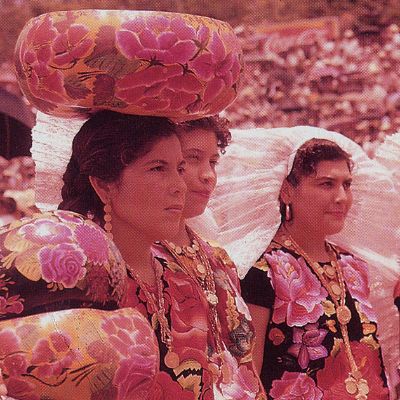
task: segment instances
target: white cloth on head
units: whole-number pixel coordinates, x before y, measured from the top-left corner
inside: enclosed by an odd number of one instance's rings
[[[62,178],[72,153],[72,142],[74,137],[86,120],[69,119],[51,116],[38,112],[36,118],[36,123],[32,130],[32,146],[31,151],[36,170],[35,183],[35,192],[36,206],[42,211],[47,211],[56,209],[61,200],[61,191],[63,184]]]
[[[383,143],[378,147],[376,151],[375,158],[378,162],[385,166],[393,175],[393,180],[399,191],[400,191],[400,131],[392,135],[388,135]],[[399,207],[399,213],[400,211],[400,205]]]
[[[345,228],[339,233],[328,239],[350,251],[366,252],[370,249],[385,257],[392,257],[395,253],[395,243],[394,232],[400,225],[400,213],[388,211],[394,204],[398,204],[399,196],[392,181],[390,172],[376,161],[369,159],[360,146],[341,134],[314,127],[299,126],[290,128],[232,130],[232,144],[227,147],[225,155],[220,159],[218,185],[209,205],[218,227],[216,239],[226,249],[238,268],[239,275],[242,279],[249,269],[267,248],[280,225],[279,196],[281,186],[291,168],[295,154],[299,147],[308,140],[314,138],[327,139],[333,141],[350,154],[355,164],[353,172],[353,205],[347,217]]]

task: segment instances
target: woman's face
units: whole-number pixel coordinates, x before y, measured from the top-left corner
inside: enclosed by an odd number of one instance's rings
[[[352,176],[345,160],[337,160],[333,161],[322,161],[317,164],[316,173],[305,177],[301,177],[299,185],[296,188],[289,185],[290,198],[293,214],[293,222],[302,226],[306,230],[324,235],[330,235],[340,232],[343,228],[347,214],[352,204],[352,197],[351,184]]]
[[[112,207],[112,221],[113,227],[118,224],[127,229],[132,229],[147,239],[152,241],[171,238],[177,234],[184,207],[186,187],[183,176],[184,161],[182,155],[180,143],[176,135],[158,140],[153,146],[151,151],[129,164],[123,171],[121,177],[117,182],[110,184],[110,199]]]
[[[216,185],[217,177],[215,169],[219,159],[219,154],[216,135],[213,131],[202,129],[194,129],[189,132],[180,134],[179,137],[181,144],[183,156],[186,162],[185,172],[183,176],[187,186],[186,202],[183,216],[186,218],[191,218],[202,214]]]

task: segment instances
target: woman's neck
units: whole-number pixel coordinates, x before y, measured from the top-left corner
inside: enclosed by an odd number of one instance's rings
[[[155,281],[154,273],[151,262],[151,248],[153,240],[148,238],[140,232],[133,230],[132,228],[125,225],[114,224],[112,232],[113,234],[113,240],[121,253],[122,256],[131,271],[136,274],[145,282],[150,283],[154,283]]]
[[[187,246],[191,245],[191,240],[186,228],[186,220],[182,218],[181,222],[180,223],[179,230],[177,234],[172,240],[172,242],[180,246]]]
[[[307,229],[303,226],[298,226],[294,224],[283,224],[283,233],[288,233],[292,238],[309,257],[316,261],[329,261],[329,254],[326,248],[326,239],[325,235],[313,230]]]

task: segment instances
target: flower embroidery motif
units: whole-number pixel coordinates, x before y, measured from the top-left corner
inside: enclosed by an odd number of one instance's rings
[[[344,383],[348,376],[350,369],[343,342],[338,342],[338,352],[326,358],[324,368],[317,372],[317,379],[318,385],[323,391],[323,400],[335,400],[339,399],[348,400],[354,400],[354,396],[348,394]],[[379,352],[371,349],[365,344],[354,341],[350,343],[352,353],[354,357],[363,379],[367,380],[369,387],[369,391],[368,398],[376,400],[388,400],[388,389],[384,387],[380,376],[381,370]]]
[[[365,262],[350,255],[341,255],[339,262],[342,268],[345,281],[348,289],[353,298],[359,301],[361,306],[361,310],[367,317],[371,321],[376,322],[376,317],[368,298],[370,294],[368,276],[368,266]]]
[[[86,274],[86,268],[84,268],[86,257],[84,253],[76,246],[72,244],[60,244],[52,248],[44,247],[39,252],[39,258],[41,266],[43,279],[49,283],[60,283],[66,288],[71,288],[75,287],[78,281],[84,278]]]
[[[269,271],[272,278],[272,283],[275,289],[276,296],[272,319],[277,324],[285,322],[290,326],[303,326],[309,323],[315,323],[324,312],[321,302],[326,299],[327,293],[317,278],[311,271],[302,257],[297,260],[290,254],[280,250],[271,252],[271,255],[265,253],[265,257],[271,267]]]
[[[321,344],[329,331],[322,329],[318,329],[318,324],[307,324],[304,330],[296,327],[293,328],[293,340],[294,344],[288,349],[288,353],[296,357],[301,368],[305,369],[308,367],[310,360],[315,360],[321,358],[327,357],[328,353],[327,349]]]
[[[323,393],[316,385],[313,379],[304,373],[291,372],[285,371],[280,380],[274,380],[272,384],[272,388],[269,393],[272,398],[276,400],[291,400],[295,399],[314,400],[323,400]]]

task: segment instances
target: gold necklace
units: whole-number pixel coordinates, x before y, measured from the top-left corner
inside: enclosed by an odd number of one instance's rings
[[[223,342],[221,336],[221,331],[222,331],[217,311],[218,297],[216,293],[215,278],[209,260],[201,244],[201,240],[193,231],[186,227],[189,236],[192,242],[192,246],[186,246],[186,249],[190,248],[194,250],[194,252],[189,250],[188,258],[195,263],[198,257],[200,262],[197,263],[195,268],[190,268],[184,261],[185,253],[181,247],[174,244],[174,243],[163,241],[161,243],[170,253],[174,258],[181,270],[187,274],[195,283],[200,284],[209,305],[209,312],[208,319],[211,326],[212,336],[215,341],[216,353],[221,354],[223,350]]]
[[[179,357],[177,353],[173,351],[173,341],[171,332],[168,321],[166,317],[165,303],[163,293],[164,288],[162,283],[163,269],[161,265],[151,256],[151,263],[155,276],[157,291],[156,297],[148,288],[147,284],[143,282],[139,276],[130,266],[126,264],[127,268],[137,283],[144,294],[148,302],[154,311],[154,314],[160,326],[161,340],[167,347],[167,352],[164,358],[164,362],[166,366],[172,369],[179,366]],[[152,317],[152,324],[154,327],[155,323]]]
[[[313,260],[298,244],[286,230],[287,239],[283,233],[282,237],[284,246],[294,249],[309,265],[316,274],[320,281],[331,297],[335,305],[336,313],[343,339],[346,354],[350,367],[351,371],[345,381],[345,386],[347,393],[354,396],[356,400],[368,400],[369,386],[367,380],[363,379],[360,371],[356,364],[354,357],[352,353],[350,343],[347,325],[351,318],[351,312],[345,303],[346,293],[345,283],[342,269],[337,260],[337,255],[331,244],[327,243],[329,249],[330,259],[335,258],[332,262],[332,266],[336,271],[339,283],[338,289],[333,285],[328,283],[322,271],[319,263]]]

